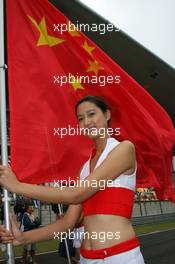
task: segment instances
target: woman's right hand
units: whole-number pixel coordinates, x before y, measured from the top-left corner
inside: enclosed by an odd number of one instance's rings
[[[15,173],[14,173],[9,165],[7,166],[0,165],[0,185],[2,186],[11,192],[16,193],[18,188],[21,184],[16,177]]]
[[[16,246],[20,245],[24,243],[24,237],[23,232],[20,231],[17,224],[15,217],[15,216],[10,214],[11,230],[12,231],[8,231],[3,225],[0,225],[0,239],[3,244],[12,243],[13,243],[14,246]]]

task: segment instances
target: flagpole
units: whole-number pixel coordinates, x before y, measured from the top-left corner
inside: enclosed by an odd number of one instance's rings
[[[5,70],[7,69],[7,65],[5,65],[4,54],[4,0],[0,0],[0,52],[0,113],[1,133],[1,150],[2,164],[7,166],[8,162],[8,158],[7,141],[7,132],[6,111],[6,95],[5,74]],[[9,212],[10,208],[9,200],[10,200],[8,191],[5,189],[3,189],[3,196],[5,220],[5,225],[8,230],[10,230]],[[14,264],[14,257],[12,244],[7,244],[7,248],[6,263],[9,264]]]

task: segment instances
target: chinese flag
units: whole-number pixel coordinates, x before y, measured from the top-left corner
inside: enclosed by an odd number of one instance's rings
[[[159,198],[175,200],[171,169],[172,161],[172,149],[175,142],[175,131],[169,116],[155,100],[134,80],[109,57],[89,39],[82,33],[72,27],[68,27],[62,34],[57,26],[70,24],[70,20],[45,0],[7,0],[7,35],[8,57],[8,77],[10,108],[11,160],[13,169],[21,181],[37,184],[70,177],[74,179],[78,174],[82,163],[88,158],[92,143],[83,136],[60,135],[61,130],[65,132],[69,127],[77,129],[77,121],[75,115],[74,106],[79,99],[87,95],[97,95],[105,98],[112,110],[112,120],[111,125],[114,129],[119,127],[121,133],[117,140],[129,139],[136,145],[138,166],[137,177],[137,187],[155,187]],[[61,76],[71,76],[73,81],[60,85]],[[79,77],[73,80],[73,76],[88,76],[93,82],[82,82]],[[100,80],[108,77],[108,81],[103,87]],[[120,83],[116,81],[120,75]]]

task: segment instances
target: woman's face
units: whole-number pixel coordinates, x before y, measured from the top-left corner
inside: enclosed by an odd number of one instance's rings
[[[89,102],[84,102],[80,104],[77,109],[77,117],[79,122],[79,126],[82,131],[82,133],[90,138],[94,139],[99,137],[103,137],[105,136],[105,132],[108,126],[108,121],[110,118],[110,112],[108,109],[105,114],[103,111],[93,103]]]

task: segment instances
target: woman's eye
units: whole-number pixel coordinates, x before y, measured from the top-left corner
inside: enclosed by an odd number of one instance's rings
[[[80,122],[84,119],[82,117],[77,119],[79,120],[78,121]]]
[[[91,116],[96,115],[94,114],[96,113],[92,112],[88,114],[90,115],[88,116]]]

